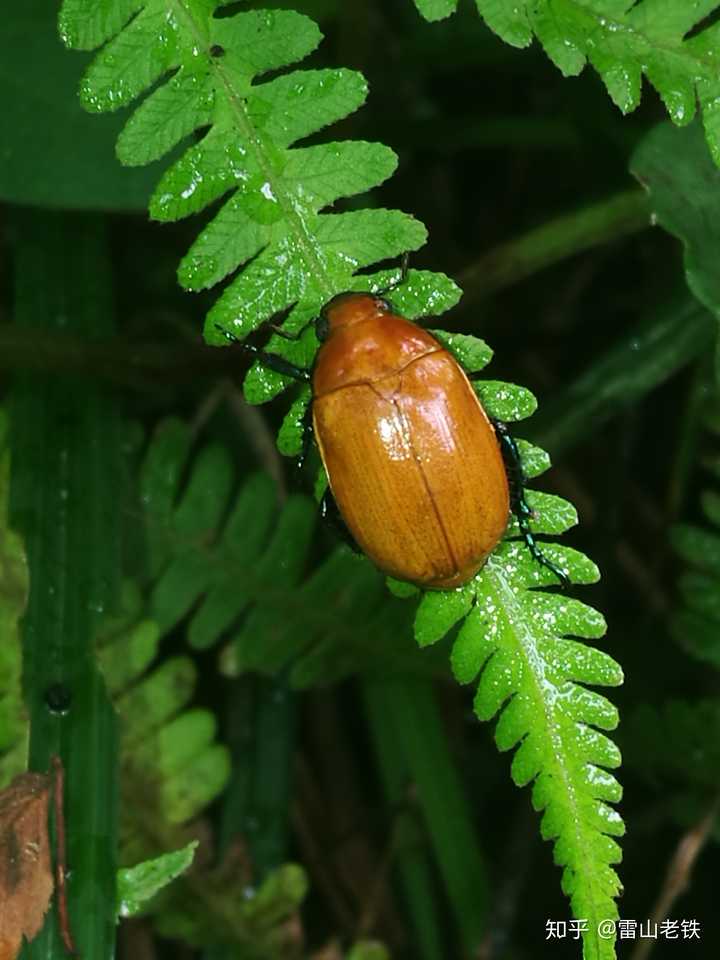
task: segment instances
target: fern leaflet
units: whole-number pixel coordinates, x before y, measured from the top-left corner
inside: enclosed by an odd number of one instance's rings
[[[720,495],[716,488],[708,488],[700,495],[704,525],[678,524],[672,529],[671,540],[676,551],[686,566],[678,585],[682,605],[674,613],[670,623],[671,632],[681,647],[693,657],[720,669],[720,646],[718,628],[720,617]],[[716,454],[707,462],[715,478],[720,477],[720,460]],[[715,438],[720,431],[718,424],[708,417]]]
[[[520,48],[529,46],[535,36],[553,62],[565,76],[576,76],[590,62],[600,75],[614,103],[626,114],[639,105],[643,75],[655,86],[674,124],[685,125],[692,120],[700,103],[707,139],[715,161],[720,166],[720,21],[705,23],[719,8],[718,0],[572,0],[476,0],[478,11],[490,28],[507,43]],[[435,20],[448,15],[457,5],[457,0],[415,0],[417,8],[426,19]]]

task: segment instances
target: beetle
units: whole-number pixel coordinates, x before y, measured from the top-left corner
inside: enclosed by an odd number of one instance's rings
[[[344,293],[334,298],[321,310],[320,332],[324,339],[312,373],[314,435],[339,512],[360,548],[385,574],[429,588],[449,589],[460,585],[476,574],[505,531],[509,514],[509,487],[502,454],[493,428],[462,368],[431,334],[395,312],[384,298],[360,293]]]
[[[320,346],[311,372],[297,367],[285,359],[243,343],[266,366],[294,378],[312,381],[312,427],[331,493],[341,518],[357,544],[382,572],[427,589],[450,589],[463,585],[477,573],[506,530],[512,506],[523,537],[533,556],[567,585],[567,575],[542,554],[529,528],[531,511],[524,498],[524,480],[516,443],[503,424],[488,418],[463,368],[432,334],[395,312],[387,299],[364,291],[338,294],[323,307],[315,324]]]

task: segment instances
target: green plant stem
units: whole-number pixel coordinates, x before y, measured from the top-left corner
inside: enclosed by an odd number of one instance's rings
[[[259,676],[244,676],[234,681],[229,706],[228,727],[233,771],[223,802],[219,840],[220,854],[226,854],[235,840],[246,842],[254,885],[259,885],[273,869],[280,867],[287,857],[292,760],[294,741],[296,703],[294,693],[289,690],[283,677],[269,679]],[[237,955],[237,946],[219,945],[205,951],[205,960],[230,960]]]
[[[464,291],[462,305],[466,307],[520,281],[545,268],[593,247],[601,245],[651,226],[651,210],[646,192],[638,187],[614,195],[600,202],[582,208],[554,219],[512,240],[493,249],[462,271],[456,279]]]
[[[233,778],[229,787],[221,825],[221,844],[224,849],[240,835],[247,843],[252,865],[254,882],[261,883],[270,871],[280,866],[286,858],[288,841],[291,774],[295,724],[295,694],[289,690],[283,676],[271,679],[254,676],[238,680],[234,693],[234,705],[231,711],[233,763]],[[238,698],[238,687],[242,693]]]
[[[675,453],[671,460],[666,497],[667,517],[674,521],[679,519],[689,507],[688,500],[692,485],[697,473],[698,457],[706,424],[703,419],[708,403],[708,391],[713,375],[713,359],[709,354],[700,357],[693,372],[692,379],[688,387],[679,427]]]
[[[422,824],[418,822],[417,811],[409,809],[407,799],[409,774],[402,749],[393,730],[387,725],[380,711],[382,706],[382,692],[377,691],[378,683],[366,682],[363,687],[366,711],[388,807],[398,811],[393,826],[393,859],[415,933],[415,943],[418,954],[423,960],[444,960],[443,938],[438,909],[438,900]]]
[[[23,690],[30,721],[29,768],[47,771],[52,754],[61,755],[65,768],[65,809],[68,862],[71,872],[67,886],[71,924],[80,956],[94,960],[110,960],[114,954],[115,926],[116,773],[117,742],[115,716],[95,663],[94,637],[102,616],[113,601],[119,570],[118,479],[120,475],[120,432],[115,399],[90,381],[49,376],[22,375],[17,378],[10,397],[12,465],[10,507],[12,524],[25,537],[31,586],[23,628]],[[70,329],[76,336],[108,336],[112,315],[107,254],[102,221],[95,218],[21,211],[16,217],[16,320],[41,342],[46,328]],[[25,950],[31,960],[66,960],[52,911],[41,933]]]
[[[571,384],[542,405],[523,431],[523,436],[547,449],[553,457],[590,435],[594,435],[600,426],[619,411],[636,402],[683,367],[694,357],[711,348],[716,331],[716,323],[708,311],[694,300],[688,297],[641,323]]]
[[[371,679],[362,684],[367,716],[389,802],[400,806],[406,802],[408,782],[415,785],[419,804],[431,841],[447,895],[456,920],[466,956],[474,955],[484,930],[489,898],[487,872],[462,784],[449,754],[447,742],[431,684],[425,680],[399,679]],[[419,942],[425,936],[439,940],[433,919],[417,912],[427,898],[427,880],[418,869],[418,852],[412,851],[401,867],[401,876],[414,917]]]
[[[195,382],[198,376],[215,377],[234,373],[249,366],[250,358],[239,349],[219,349],[201,344],[139,343],[106,339],[94,343],[67,330],[46,329],[40,339],[34,331],[7,325],[0,325],[0,369],[11,371],[29,371],[46,374],[72,374],[96,378],[136,389],[156,389],[159,382],[165,384]]]

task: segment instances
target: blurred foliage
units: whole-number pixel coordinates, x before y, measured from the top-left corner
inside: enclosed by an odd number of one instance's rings
[[[717,0],[645,0],[641,3],[625,0],[523,0],[515,3],[499,0],[476,0],[478,11],[490,28],[506,42],[517,47],[527,47],[536,36],[549,57],[565,76],[574,76],[580,73],[588,62],[598,71],[614,103],[626,114],[639,105],[643,75],[647,78],[659,94],[673,121],[682,126],[692,121],[700,101],[708,143],[716,161],[720,161],[720,126],[718,122],[718,47]],[[429,21],[447,17],[457,7],[457,0],[415,0],[418,9]]]
[[[27,562],[21,539],[9,526],[8,505],[10,466],[10,453],[8,441],[8,423],[5,411],[0,410],[0,786],[4,787],[19,773],[25,769],[25,755],[27,748],[27,720],[23,704],[21,684],[21,656],[19,621],[26,605],[28,585]]]

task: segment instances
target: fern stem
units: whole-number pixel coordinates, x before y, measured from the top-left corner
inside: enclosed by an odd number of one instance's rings
[[[526,437],[548,449],[553,457],[588,435],[588,423],[595,430],[619,411],[636,402],[670,377],[710,346],[716,328],[712,316],[692,298],[686,298],[642,322],[571,384],[542,406],[524,432]]]
[[[116,720],[94,660],[93,640],[101,617],[112,601],[119,570],[118,490],[120,440],[115,399],[89,381],[19,375],[11,395],[11,518],[26,541],[31,587],[23,629],[24,695],[30,719],[29,767],[36,770],[48,770],[51,754],[61,754],[66,768],[65,810],[70,874],[68,886],[70,917],[80,955],[97,960],[113,957],[115,933]],[[102,222],[88,217],[25,212],[17,214],[16,321],[42,339],[44,328],[63,327],[86,336],[107,335],[111,320],[109,273]],[[66,956],[52,916],[27,950],[27,957],[52,960]]]
[[[545,268],[582,252],[647,228],[651,225],[650,203],[644,190],[636,188],[613,195],[604,200],[556,218],[492,250],[462,271],[457,279],[464,292],[463,303],[465,307],[518,282]]]
[[[387,789],[393,789],[389,799],[396,803],[403,798],[394,792],[405,790],[408,780],[416,785],[420,805],[466,953],[470,955],[476,950],[484,930],[489,898],[487,872],[461,782],[450,757],[440,715],[431,685],[425,681],[405,679],[368,680],[362,685],[367,714]],[[407,896],[412,897],[414,892],[405,879]],[[421,921],[416,918],[419,933]]]

